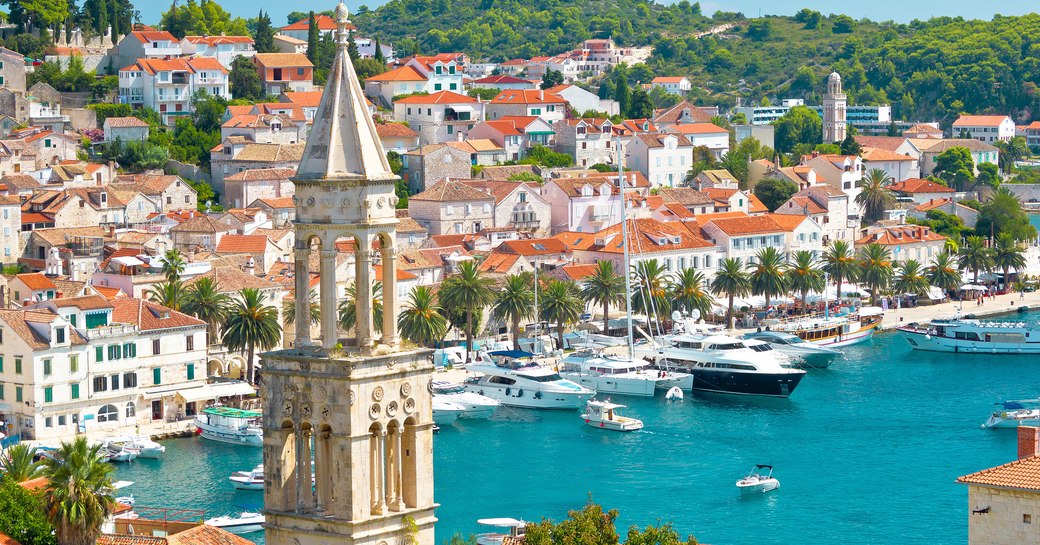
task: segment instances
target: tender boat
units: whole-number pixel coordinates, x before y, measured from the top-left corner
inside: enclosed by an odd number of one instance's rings
[[[766,342],[776,351],[789,357],[797,364],[806,368],[825,369],[842,353],[832,347],[808,342],[795,334],[779,331],[773,331],[767,330],[745,334],[742,338],[746,340],[754,340]]]
[[[466,368],[470,371],[481,375],[468,378],[463,385],[465,389],[496,400],[506,406],[523,408],[576,410],[584,407],[586,401],[595,395],[596,391],[562,378],[555,370],[539,366],[530,360],[531,353],[516,351],[498,351],[489,354],[499,359],[493,364],[469,364]]]
[[[689,374],[675,371],[653,369],[649,363],[644,360],[637,360],[606,354],[593,350],[580,350],[569,355],[561,361],[560,376],[602,394],[623,395],[651,397],[658,391],[666,391],[673,387],[691,389],[693,385],[693,377]]]
[[[131,462],[137,458],[139,453],[138,449],[126,446],[115,444],[104,444],[99,452],[104,457],[106,461],[112,462],[125,463]]]
[[[507,532],[497,532],[481,533],[476,536],[476,545],[501,545],[506,537],[518,538],[522,538],[525,533],[527,524],[525,521],[511,518],[487,518],[485,519],[479,519],[477,523],[484,526],[507,529]]]
[[[626,417],[619,415],[616,410],[626,408],[626,406],[612,403],[608,401],[589,400],[586,404],[586,413],[580,416],[588,426],[600,429],[615,431],[635,431],[643,428],[643,421],[634,418]]]
[[[880,325],[883,318],[883,310],[879,307],[862,307],[857,313],[849,315],[829,316],[816,315],[805,317],[799,317],[784,321],[768,320],[764,322],[771,330],[790,333],[810,343],[823,346],[836,347],[852,345],[869,340]]]
[[[673,387],[669,389],[665,396],[665,400],[684,400],[684,395],[682,390],[678,387]]]
[[[468,391],[461,385],[445,381],[433,381],[434,400],[441,399],[462,407],[464,410],[458,418],[481,419],[489,418],[502,403],[492,398]]]
[[[905,336],[912,349],[926,351],[941,352],[1020,355],[1025,354],[1040,354],[1040,329],[1022,322],[981,321],[976,319],[964,319],[956,317],[951,319],[936,319],[922,325],[914,323],[898,328]]]
[[[258,421],[263,414],[259,411],[252,411],[223,406],[206,407],[196,416],[194,422],[198,432],[203,438],[233,444],[261,447],[263,443],[262,429]]]
[[[251,490],[256,491],[264,489],[264,481],[263,464],[260,464],[250,471],[239,471],[235,472],[229,477],[229,481],[231,482],[235,489],[242,490]]]
[[[460,405],[442,398],[434,397],[432,402],[433,418],[435,424],[442,426],[450,424],[456,421],[462,414],[466,412],[466,408]]]
[[[1022,400],[1018,401],[1007,401],[996,404],[1002,407],[993,413],[981,427],[990,429],[1001,428],[1015,428],[1019,426],[1040,426],[1040,400]]]
[[[115,501],[124,505],[133,506],[135,502],[133,495],[125,495],[121,496],[115,497]],[[114,492],[130,486],[134,484],[132,481],[119,480],[112,483],[112,489]]]
[[[756,492],[763,493],[779,488],[780,484],[778,480],[772,476],[773,467],[769,465],[760,464],[755,466],[747,476],[737,481],[736,485],[742,493]]]
[[[227,515],[210,518],[205,521],[206,525],[217,527],[237,535],[247,534],[262,531],[265,518],[263,514],[254,512],[243,512],[236,516]]]
[[[112,445],[120,447],[129,447],[138,451],[138,457],[156,459],[160,458],[165,451],[165,446],[158,443],[143,435],[131,435],[127,436],[120,436],[105,438],[104,445]]]

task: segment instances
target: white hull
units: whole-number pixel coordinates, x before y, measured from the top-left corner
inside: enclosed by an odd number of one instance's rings
[[[210,429],[200,428],[201,431],[200,436],[205,439],[231,444],[258,447],[263,447],[263,441],[262,434],[243,434]]]
[[[935,336],[915,331],[909,331],[905,329],[901,329],[911,347],[915,350],[950,353],[1024,355],[1033,355],[1040,354],[1040,342],[1024,343],[1007,343],[978,341]]]
[[[576,410],[584,407],[586,401],[593,396],[596,392],[582,393],[534,392],[526,391],[514,387],[508,388],[485,385],[473,385],[467,384],[466,389],[486,396],[497,401],[506,406],[518,408],[568,410]],[[542,394],[536,397],[536,393]]]
[[[142,458],[156,459],[161,458],[165,451],[165,447],[161,447],[157,448],[142,448],[138,456]]]
[[[263,531],[263,520],[260,521],[256,522],[229,524],[213,524],[208,521],[205,524],[222,529],[233,534],[240,535]]]
[[[644,397],[653,397],[657,389],[656,381],[652,379],[643,377],[635,378],[614,377],[588,373],[574,372],[561,372],[560,375],[564,378],[579,384],[584,387],[592,389],[601,394],[622,395]]]
[[[820,346],[837,347],[847,346],[857,344],[869,340],[874,333],[876,327],[868,327],[839,337],[835,337],[828,339],[823,339],[819,341],[807,341]]]
[[[232,477],[231,481],[235,489],[239,490],[256,491],[260,491],[264,489],[264,482],[256,482],[245,480],[236,480]]]
[[[437,410],[436,408],[433,412],[433,419],[435,424],[442,426],[454,423],[460,417],[461,411],[451,410]]]
[[[779,482],[775,479],[770,479],[763,481],[759,481],[752,483],[746,483],[743,481],[738,481],[737,486],[742,493],[764,493],[779,488]]]

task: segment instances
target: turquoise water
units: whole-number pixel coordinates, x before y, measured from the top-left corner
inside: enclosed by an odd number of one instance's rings
[[[629,415],[644,419],[646,430],[625,435],[587,428],[574,413],[503,410],[490,421],[464,421],[444,428],[435,439],[435,498],[439,502],[437,540],[444,541],[454,532],[477,533],[476,519],[485,517],[562,518],[568,509],[580,507],[591,492],[595,501],[620,510],[619,528],[623,536],[628,525],[673,521],[678,530],[707,543],[742,545],[796,541],[803,545],[966,542],[967,511],[966,487],[953,483],[958,476],[1012,460],[1016,453],[1015,431],[979,429],[998,400],[1040,397],[1036,358],[912,353],[899,335],[886,333],[868,343],[846,349],[847,358],[826,371],[812,370],[789,400],[696,395],[678,403],[655,399],[626,399]],[[260,461],[260,451],[194,439],[169,441],[166,460],[144,460],[119,468],[117,477],[138,482],[130,488],[141,505],[205,509],[210,516],[260,504],[262,493],[233,491],[226,479],[232,470],[247,470]],[[756,463],[772,463],[782,484],[780,491],[742,499],[733,484]],[[262,543],[262,533],[246,536]]]

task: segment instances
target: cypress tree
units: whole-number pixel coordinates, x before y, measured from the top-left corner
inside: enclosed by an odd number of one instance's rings
[[[318,48],[319,34],[315,18],[314,11],[310,11],[308,25],[308,43],[306,57],[315,65],[318,54]]]
[[[386,60],[384,54],[382,53],[380,43],[378,38],[376,38],[374,44],[375,48],[374,55],[374,59],[381,64],[385,64]]]
[[[96,29],[99,36],[103,36],[107,31],[108,22],[107,5],[107,0],[99,0],[97,3]]]
[[[255,47],[256,51],[263,53],[271,52],[275,51],[273,40],[274,32],[269,15],[260,9],[257,22],[257,27],[255,35]]]
[[[619,111],[624,116],[629,109],[629,88],[626,75],[621,74],[617,82],[614,95],[614,99],[618,104]]]

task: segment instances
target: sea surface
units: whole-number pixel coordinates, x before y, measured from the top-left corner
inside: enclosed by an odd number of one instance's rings
[[[812,370],[788,401],[744,397],[688,394],[683,402],[627,398],[628,414],[644,420],[645,430],[627,434],[597,430],[584,425],[576,412],[549,412],[503,409],[489,421],[460,421],[435,435],[435,498],[438,503],[437,543],[442,543],[454,533],[479,533],[476,519],[485,517],[564,518],[569,509],[580,508],[588,498],[620,511],[618,526],[623,539],[628,526],[671,521],[680,532],[715,545],[752,545],[796,542],[800,545],[947,543],[966,543],[968,512],[966,487],[955,483],[956,477],[1015,459],[1015,431],[979,429],[999,400],[1040,398],[1039,361],[1034,357],[934,354],[911,351],[899,334],[885,333],[866,343],[845,349],[846,357],[825,371]],[[168,440],[165,460],[142,460],[118,467],[118,478],[137,482],[125,491],[134,495],[138,505],[204,510],[207,517],[261,506],[263,493],[234,491],[226,479],[233,470],[249,470],[261,460],[260,450],[194,439]],[[742,498],[733,484],[756,463],[774,464],[782,488],[768,494]],[[1019,316],[1033,323],[1040,320],[1040,312]],[[263,533],[245,536],[262,544]]]

